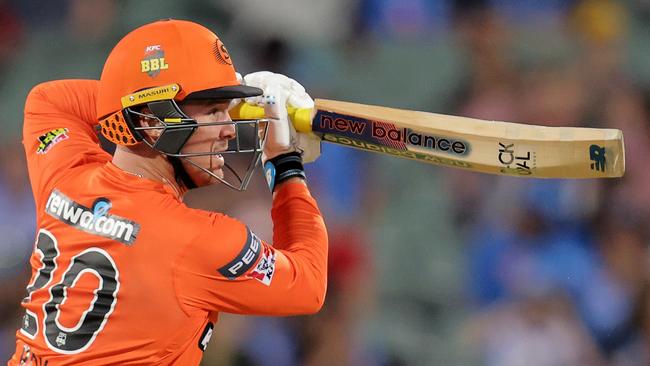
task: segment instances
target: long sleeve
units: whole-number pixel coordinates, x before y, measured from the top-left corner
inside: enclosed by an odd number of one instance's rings
[[[245,225],[234,219],[221,215],[216,216],[210,226],[203,229],[202,234],[185,249],[176,266],[175,282],[181,304],[189,311],[193,309],[248,314],[285,315],[312,313],[320,309],[324,300],[327,284],[327,231],[316,203],[305,186],[301,184],[286,184],[277,193],[273,203],[272,216],[274,224],[274,247],[261,241]]]
[[[101,149],[94,127],[97,123],[95,103],[98,85],[97,80],[59,80],[40,84],[33,88],[26,99],[23,132],[23,144],[25,149],[31,183],[38,204],[39,198],[44,196],[49,187],[61,177],[70,173],[71,167],[94,162],[107,162],[111,156]]]

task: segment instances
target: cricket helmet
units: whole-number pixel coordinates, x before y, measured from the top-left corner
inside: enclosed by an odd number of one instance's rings
[[[103,136],[113,143],[128,146],[144,142],[159,152],[168,156],[176,168],[181,166],[176,159],[184,159],[231,187],[241,190],[245,189],[253,169],[259,160],[265,132],[265,122],[258,120],[198,123],[183,112],[177,103],[190,100],[209,100],[222,101],[261,95],[261,89],[243,85],[239,82],[228,51],[219,38],[210,30],[194,22],[168,19],[154,22],[135,29],[119,41],[106,60],[100,80],[97,101],[97,115]],[[236,141],[230,141],[228,149],[219,153],[249,152],[255,154],[243,179],[227,165],[240,182],[239,187],[198,166],[189,157],[201,155],[216,155],[215,151],[191,155],[183,154],[181,150],[196,128],[226,123],[235,125]],[[139,127],[138,118],[155,118],[161,132],[159,138],[153,139],[143,132],[153,127]],[[188,182],[185,172],[183,182],[192,189],[192,182]],[[145,105],[151,114],[140,113]]]

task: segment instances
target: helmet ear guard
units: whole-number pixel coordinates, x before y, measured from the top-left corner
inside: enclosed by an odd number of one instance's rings
[[[103,136],[111,142],[119,145],[132,146],[144,141],[153,148],[165,154],[179,154],[181,149],[197,127],[197,123],[182,113],[173,101],[165,100],[145,103],[151,112],[150,115],[137,112],[129,107],[110,115],[99,122]],[[144,127],[135,122],[139,117],[156,120],[161,126]],[[163,130],[157,138],[151,138],[141,131],[148,130]]]
[[[129,118],[125,118],[123,111],[119,111],[99,121],[102,135],[109,141],[115,144],[129,146],[137,145],[142,140],[142,136],[134,128]]]

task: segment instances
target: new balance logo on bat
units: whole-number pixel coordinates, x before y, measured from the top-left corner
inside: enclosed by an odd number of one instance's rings
[[[591,169],[596,171],[605,172],[606,166],[605,147],[601,147],[597,145],[592,144],[589,149],[590,160],[592,161],[591,165]]]
[[[324,133],[331,133],[365,141],[382,146],[386,146],[401,150],[409,150],[409,146],[439,152],[443,152],[455,156],[467,156],[470,151],[470,144],[466,141],[448,136],[438,136],[417,131],[413,129],[399,126],[394,122],[385,122],[329,112],[319,111],[315,119],[320,122],[313,125],[314,131]]]

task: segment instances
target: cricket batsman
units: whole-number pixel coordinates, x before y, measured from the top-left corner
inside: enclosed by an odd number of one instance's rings
[[[316,313],[323,305],[326,289],[327,232],[318,208],[306,185],[302,159],[320,154],[318,141],[295,132],[287,118],[286,105],[311,109],[314,103],[301,85],[286,76],[262,71],[239,78],[225,46],[215,34],[197,23],[166,19],[142,26],[125,36],[108,55],[100,80],[58,80],[37,85],[28,95],[25,108],[23,140],[37,212],[38,231],[31,260],[32,274],[22,306],[25,312],[16,335],[16,351],[7,365],[199,365],[220,312],[267,315],[290,315]],[[273,246],[259,239],[244,223],[223,214],[188,208],[181,200],[187,190],[220,182],[239,190],[245,189],[253,171],[262,162],[272,194]],[[265,107],[266,119],[231,121],[227,110],[239,100]],[[98,132],[117,146],[113,156],[106,152],[99,145]],[[234,156],[251,158],[247,165],[229,165]]]

